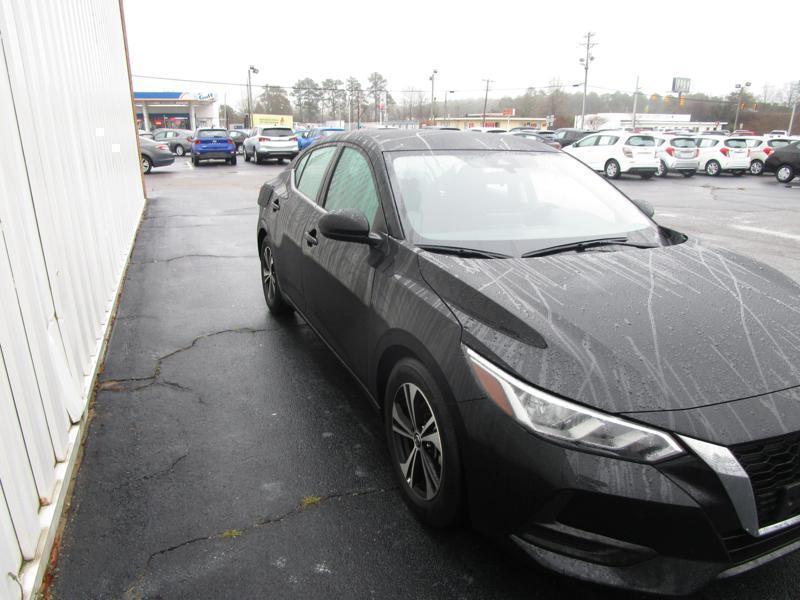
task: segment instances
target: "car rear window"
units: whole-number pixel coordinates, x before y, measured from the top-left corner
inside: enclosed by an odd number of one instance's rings
[[[776,139],[778,140],[771,140],[766,143],[771,147],[776,148],[781,148],[787,146],[792,143],[790,140],[780,139]]]
[[[725,146],[733,148],[747,148],[747,141],[742,139],[726,139],[725,142]]]
[[[217,137],[228,138],[227,130],[199,130],[198,133],[198,138],[206,138],[204,139],[213,138],[219,138]]]
[[[294,135],[293,129],[288,128],[271,128],[267,129],[262,129],[261,135],[272,137],[288,137]]]
[[[693,148],[697,145],[695,140],[691,138],[674,138],[669,142],[672,146],[680,148]]]
[[[627,140],[626,144],[630,146],[655,146],[655,139],[651,136],[632,136]]]

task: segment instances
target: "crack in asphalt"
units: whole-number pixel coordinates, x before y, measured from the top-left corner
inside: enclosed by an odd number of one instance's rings
[[[168,263],[173,261],[191,258],[231,259],[254,258],[258,258],[256,254],[238,255],[225,255],[203,254],[187,254],[165,259],[137,260],[131,260],[130,265],[137,265],[163,263]]]
[[[206,536],[198,536],[149,554],[145,567],[145,571],[156,557],[164,555],[189,545],[204,541],[227,538],[235,538],[247,532],[280,522],[286,519],[325,504],[332,500],[347,498],[355,498],[399,490],[397,486],[382,488],[366,488],[329,494],[318,498],[310,505],[304,506],[302,502],[291,509],[277,516],[258,520],[251,524],[239,529],[216,532]],[[228,535],[232,531],[236,531],[236,535]]]

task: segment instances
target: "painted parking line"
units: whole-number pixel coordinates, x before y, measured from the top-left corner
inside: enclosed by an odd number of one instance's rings
[[[731,225],[732,228],[755,233],[759,233],[776,237],[800,241],[800,235],[794,234],[763,228],[744,225]]]

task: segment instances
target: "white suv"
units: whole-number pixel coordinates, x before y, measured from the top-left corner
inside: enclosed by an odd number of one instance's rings
[[[698,151],[695,139],[684,135],[677,136],[662,135],[664,136],[655,135],[657,147],[657,153],[659,160],[659,166],[656,176],[661,177],[666,177],[668,173],[673,172],[679,173],[685,177],[690,177],[696,174],[699,165],[698,156]]]
[[[659,167],[659,161],[656,151],[656,144],[654,136],[646,133],[634,133],[623,131],[605,131],[601,133],[590,134],[564,149],[568,153],[579,159],[594,170],[604,172],[609,179],[617,179],[622,174],[636,174],[645,179],[649,179],[655,175]]]
[[[250,136],[245,139],[242,145],[244,153],[245,161],[254,160],[257,164],[268,158],[276,158],[280,164],[285,159],[290,159],[297,155],[299,151],[297,137],[291,128],[285,127],[267,126],[269,127],[257,127],[251,131]]]
[[[750,167],[750,154],[745,137],[731,137],[727,138],[715,136],[700,136],[696,138],[699,154],[699,169],[711,176],[717,176],[724,172],[729,172],[735,175],[743,175]]]
[[[764,170],[764,164],[767,158],[776,150],[792,143],[794,140],[784,137],[771,137],[766,136],[762,137],[749,137],[745,139],[750,150],[750,156],[751,160],[749,170],[752,175],[761,175]]]

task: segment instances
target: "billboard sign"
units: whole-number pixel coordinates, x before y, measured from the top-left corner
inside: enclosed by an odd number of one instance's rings
[[[674,77],[672,81],[672,93],[688,93],[690,90],[690,85],[691,81],[690,78],[680,77]]]
[[[262,114],[256,113],[252,115],[252,127],[261,126],[277,126],[293,128],[293,117],[290,115]]]

